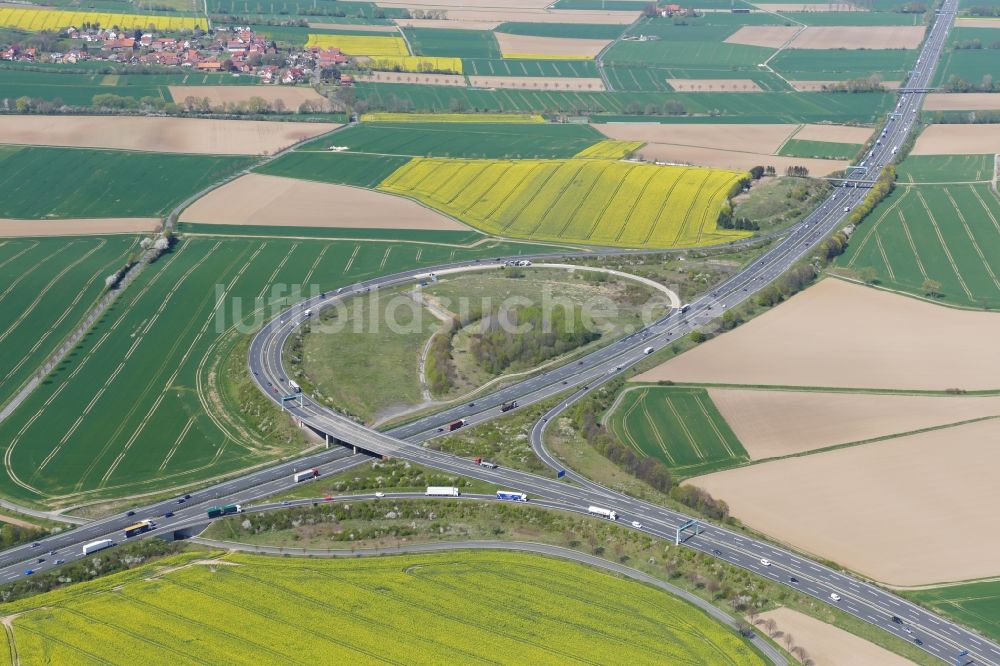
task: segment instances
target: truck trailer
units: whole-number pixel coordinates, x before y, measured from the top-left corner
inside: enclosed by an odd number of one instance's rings
[[[518,405],[516,401],[512,401],[503,403],[500,407],[500,412],[506,412],[515,409]]]
[[[85,544],[82,548],[82,554],[87,555],[113,546],[114,542],[110,539],[102,539]]]
[[[124,533],[124,537],[129,538],[146,532],[155,528],[155,523],[150,520],[141,520],[125,528]]]
[[[460,490],[456,487],[439,487],[431,486],[426,489],[425,496],[460,496]]]
[[[448,432],[454,431],[460,428],[466,424],[466,419],[463,418],[457,421],[453,422],[448,425]]]
[[[496,495],[498,500],[514,501],[523,502],[527,502],[528,498],[525,493],[509,491],[497,491]]]
[[[242,506],[238,504],[229,504],[222,507],[212,507],[207,510],[207,516],[210,518],[214,518],[243,512]]]
[[[614,521],[617,521],[618,515],[616,511],[594,506],[590,506],[588,509],[588,513]]]
[[[311,469],[296,473],[292,476],[295,483],[306,481],[316,478],[320,476],[320,471],[316,468]]]

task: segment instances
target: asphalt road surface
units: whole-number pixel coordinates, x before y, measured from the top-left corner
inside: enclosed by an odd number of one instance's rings
[[[464,418],[468,426],[498,417],[500,404],[516,399],[520,408],[565,392],[571,393],[536,425],[531,442],[547,465],[559,467],[543,448],[541,435],[547,422],[574,401],[641,360],[647,347],[658,349],[749,298],[777,278],[844,222],[869,190],[865,187],[892,159],[909,134],[950,28],[958,0],[946,0],[896,106],[858,173],[754,263],[693,303],[683,313],[675,310],[662,319],[573,363],[538,375],[476,400],[474,406],[460,406],[419,420],[386,434],[372,431],[301,395],[284,401],[289,390],[280,355],[287,337],[305,320],[304,309],[316,312],[340,300],[378,289],[426,279],[433,270],[484,264],[479,261],[459,262],[431,270],[421,269],[379,278],[315,297],[295,306],[265,325],[252,342],[248,364],[260,389],[306,427],[371,453],[399,458],[530,494],[533,503],[584,513],[590,505],[616,510],[622,523],[666,540],[675,537],[676,529],[691,517],[611,491],[568,470],[563,480],[506,469],[488,469],[473,462],[418,446],[420,442],[441,434],[447,424]],[[698,533],[684,532],[683,544],[790,586],[911,642],[945,661],[954,662],[961,651],[969,651],[961,663],[1000,664],[1000,646],[880,588],[763,541],[713,525],[704,525]],[[104,537],[122,541],[121,529],[142,517],[157,520],[157,533],[204,524],[206,507],[228,503],[245,503],[289,488],[293,471],[318,466],[323,473],[334,473],[366,460],[336,446],[303,459],[281,463],[197,492],[180,504],[180,498],[137,509],[134,517],[119,514],[43,540],[38,546],[24,546],[0,552],[0,584],[52,565],[55,561],[79,558],[81,544]],[[566,257],[549,253],[535,258]]]

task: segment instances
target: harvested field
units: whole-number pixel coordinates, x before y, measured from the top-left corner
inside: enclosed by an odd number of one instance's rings
[[[427,25],[417,25],[417,27],[434,27],[457,28],[456,22],[482,23],[486,22],[499,24],[507,22],[536,23],[565,23],[629,25],[639,16],[639,11],[561,10],[532,9],[474,8],[455,9],[449,6],[436,5],[416,7],[411,3],[401,3],[401,6],[422,9],[439,9],[447,12],[447,20],[437,21],[426,21]],[[396,19],[397,25],[407,25],[413,23],[413,19]],[[428,25],[431,23],[441,24],[436,26]]]
[[[801,4],[793,3],[751,3],[755,6],[760,8],[765,11],[776,12],[854,12],[868,11],[855,5],[848,3],[836,3],[832,4],[818,3],[805,3]]]
[[[0,237],[76,236],[85,235],[152,232],[162,223],[160,218],[107,218],[105,219],[79,219],[33,220],[0,219]]]
[[[793,26],[744,26],[724,40],[725,43],[772,48],[776,49],[781,47],[795,36],[801,28]]]
[[[642,141],[651,143],[714,148],[723,150],[769,154],[777,151],[799,126],[791,124],[679,124],[642,123],[609,123],[592,125],[608,138],[619,140]]]
[[[522,89],[529,90],[558,90],[581,91],[604,91],[603,81],[599,78],[571,77],[514,77],[492,76],[470,76],[469,80],[472,86],[486,88]]]
[[[973,125],[932,125],[926,128],[918,138],[911,154],[916,155],[990,154],[1000,153],[1000,126],[985,124]]]
[[[788,608],[782,607],[759,614],[760,621],[774,620],[777,626],[776,630],[781,633],[776,639],[791,634],[794,638],[796,644],[806,649],[810,658],[816,666],[868,666],[873,663],[882,666],[908,666],[913,663],[898,655],[835,626]]]
[[[466,226],[408,199],[354,187],[257,174],[247,174],[210,193],[182,213],[181,221],[234,225],[410,229],[431,230],[468,230]]]
[[[828,86],[843,83],[843,81],[835,80],[811,80],[805,81],[789,80],[788,82],[796,91],[803,92],[823,92],[824,86]],[[894,90],[900,86],[901,81],[882,81],[883,87],[889,90]]]
[[[923,110],[930,111],[961,110],[1000,110],[1000,93],[930,93],[925,98]]]
[[[774,166],[780,174],[789,166],[805,166],[813,176],[823,176],[846,167],[848,161],[777,156],[766,153],[759,153],[657,143],[648,143],[635,153],[639,158],[663,163],[684,164],[730,169],[747,170],[755,166]]]
[[[836,143],[859,144],[865,143],[874,132],[874,128],[842,125],[814,124],[806,124],[793,137],[798,140],[820,141]]]
[[[795,49],[914,49],[918,48],[923,38],[925,30],[924,26],[895,26],[809,26],[796,37],[788,47]]]
[[[87,147],[192,154],[229,154],[250,155],[275,152],[295,143],[335,129],[340,126],[332,123],[309,123],[166,118],[91,116],[5,116],[0,119],[0,143],[54,146]]]
[[[675,90],[680,92],[763,92],[762,88],[752,79],[667,79],[666,82]]]
[[[356,74],[355,78],[359,81],[383,82],[447,86],[466,86],[465,76],[454,74],[422,74],[403,72],[373,72],[369,74]]]
[[[309,22],[309,28],[328,30],[349,30],[353,32],[373,32],[398,33],[398,28],[393,25],[382,25],[360,24],[357,23],[351,24],[325,23],[319,22]]]
[[[495,36],[502,54],[504,58],[527,56],[533,57],[570,58],[593,58],[612,41],[608,40],[580,39],[518,35],[496,32]]]
[[[955,26],[958,27],[985,28],[1000,28],[1000,19],[992,18],[960,17],[955,18]]]
[[[951,387],[972,390],[996,389],[1000,384],[1000,357],[992,353],[1000,333],[1000,316],[994,313],[955,310],[834,279],[825,279],[765,314],[635,378],[639,381],[673,381],[736,384],[944,390]]]
[[[247,102],[251,97],[260,97],[272,104],[279,99],[289,111],[296,111],[304,101],[321,105],[328,109],[332,108],[330,101],[320,95],[312,88],[287,86],[168,86],[173,102],[182,103],[189,95],[198,98],[207,97],[212,105]]]
[[[770,462],[711,474],[690,481],[728,503],[732,514],[752,528],[888,584],[906,586],[1000,576],[1000,531],[985,527],[996,523],[995,508],[1000,500],[1000,484],[996,484],[995,471],[1000,461],[1000,420],[991,420],[865,445]],[[928,539],[928,528],[947,525],[951,533],[961,535],[961,548],[951,538]]]
[[[412,19],[393,19],[397,26],[407,28],[418,28],[422,29],[427,28],[491,31],[500,25],[504,22],[499,20],[494,21],[478,20],[460,20]]]
[[[936,396],[779,391],[744,389],[709,389],[709,396],[753,460],[789,455],[836,445],[867,440],[990,416],[1000,416],[1000,396]]]

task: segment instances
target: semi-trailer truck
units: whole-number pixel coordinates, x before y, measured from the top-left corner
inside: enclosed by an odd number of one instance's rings
[[[588,513],[608,519],[613,521],[617,521],[618,515],[616,511],[594,506],[590,506],[588,509]]]
[[[481,457],[477,457],[474,461],[477,465],[479,465],[488,469],[495,469],[499,466],[492,462],[488,461],[484,461]]]
[[[460,490],[456,487],[439,487],[431,486],[426,489],[425,495],[430,496],[460,496]]]
[[[506,412],[515,409],[518,405],[516,400],[512,401],[503,403],[500,407],[500,412]]]
[[[214,518],[243,512],[242,506],[238,504],[229,504],[222,507],[212,507],[207,510],[207,514],[209,518]]]
[[[311,469],[296,473],[292,476],[295,483],[306,481],[316,478],[320,476],[320,471],[316,468]]]
[[[525,493],[509,491],[497,491],[496,495],[498,500],[514,501],[523,502],[527,502],[528,498]]]
[[[87,555],[113,546],[114,542],[110,539],[102,539],[85,544],[82,548],[82,554]]]
[[[457,421],[453,422],[448,425],[448,431],[454,431],[460,428],[466,424],[466,419],[463,418]]]

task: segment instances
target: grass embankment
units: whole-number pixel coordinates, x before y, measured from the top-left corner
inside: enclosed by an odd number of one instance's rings
[[[902,593],[906,597],[983,634],[994,641],[1000,641],[1000,580],[965,583]]]
[[[301,330],[286,354],[296,380],[323,401],[367,421],[382,420],[434,400],[457,399],[502,376],[527,374],[542,365],[604,345],[641,326],[642,309],[651,303],[654,318],[665,312],[665,298],[650,288],[626,279],[594,272],[534,268],[479,271],[441,277],[415,291],[412,287],[376,292],[354,299],[342,308],[325,310],[313,324]],[[503,321],[509,312],[565,312],[575,330],[556,336],[562,328],[552,326],[554,338],[538,335],[546,324],[543,319],[516,340],[497,341],[493,332],[484,328],[485,315],[498,312],[493,320]],[[420,383],[420,366],[425,359],[427,394]],[[434,335],[433,345],[425,346]]]
[[[529,554],[461,552],[348,561],[266,557],[234,554],[207,561],[186,555],[162,561],[159,568],[148,567],[16,604],[10,631],[20,663],[94,661],[129,664],[170,653],[172,660],[253,665],[265,661],[444,663],[505,660],[532,663],[598,662],[659,663],[695,659],[701,663],[764,665],[764,659],[737,635],[686,603],[649,587],[576,564]]]
[[[786,227],[798,222],[809,214],[828,193],[831,187],[825,180],[795,177],[766,178],[756,183],[749,192],[735,197],[734,217],[747,218],[758,224],[763,231]]]
[[[738,618],[753,610],[758,612],[785,605],[861,636],[923,665],[936,663],[930,656],[909,644],[810,597],[693,550],[662,541],[609,522],[525,505],[467,500],[380,500],[353,503],[349,506],[324,504],[314,507],[298,507],[271,514],[231,518],[215,522],[203,536],[208,538],[290,548],[332,549],[386,547],[429,542],[483,540],[531,541],[569,548],[628,565],[698,595]]]

